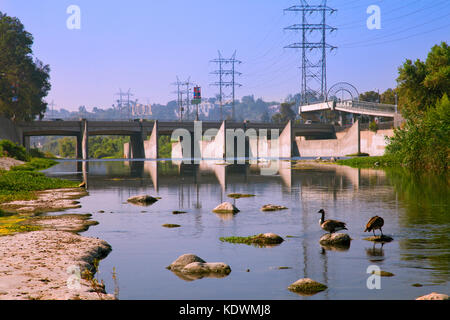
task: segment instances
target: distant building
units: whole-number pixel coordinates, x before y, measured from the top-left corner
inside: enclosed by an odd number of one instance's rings
[[[148,116],[152,115],[152,106],[149,104],[143,104],[135,103],[131,105],[132,111],[132,115],[135,116]]]
[[[280,112],[280,109],[281,105],[279,104],[275,105],[272,105],[268,107],[268,110],[270,115]]]

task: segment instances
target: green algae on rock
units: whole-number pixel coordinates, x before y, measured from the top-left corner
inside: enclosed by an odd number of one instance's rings
[[[263,246],[270,245],[276,245],[281,243],[285,240],[281,237],[273,233],[264,233],[266,234],[261,234],[245,237],[235,237],[237,236],[229,237],[222,237],[221,236],[220,241],[225,242],[242,244],[253,245]]]

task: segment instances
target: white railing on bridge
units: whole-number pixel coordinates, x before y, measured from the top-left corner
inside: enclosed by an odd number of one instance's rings
[[[308,105],[304,105],[299,107],[299,112],[309,112],[323,110],[332,110],[334,105],[337,110],[342,109],[344,111],[352,113],[352,112],[362,114],[384,115],[393,116],[397,113],[397,107],[396,105],[376,103],[374,102],[347,100],[339,101],[334,104],[333,101],[323,102]]]
[[[397,109],[395,105],[378,103],[373,102],[359,101],[345,100],[347,101],[338,102],[335,107],[339,107],[353,109],[357,109],[377,111],[391,113],[396,113]]]

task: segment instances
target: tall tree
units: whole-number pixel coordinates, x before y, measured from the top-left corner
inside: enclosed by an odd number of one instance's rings
[[[37,59],[33,61],[32,52],[33,36],[26,31],[19,19],[7,16],[0,11],[0,115],[4,116],[11,119],[24,120],[31,120],[37,117],[42,118],[47,107],[47,103],[43,99],[48,93],[50,89],[49,76],[50,68]]]
[[[273,115],[272,117],[272,121],[278,123],[286,122],[290,120],[294,120],[296,117],[296,113],[290,108],[295,104],[293,103],[285,103],[287,102],[280,104],[280,112]]]
[[[450,95],[450,49],[445,41],[439,45],[435,45],[429,53],[425,62],[418,59],[414,62],[408,59],[399,68],[399,75],[397,79],[398,84],[399,108],[403,115],[408,119],[415,117],[421,117],[428,108],[436,105],[437,101],[442,98],[444,94]]]
[[[382,93],[380,98],[380,102],[386,104],[395,104],[396,102],[396,91],[390,88],[384,92]]]
[[[372,91],[367,91],[369,92],[361,93],[359,97],[359,98],[361,101],[372,102],[379,102],[380,96],[378,92]]]

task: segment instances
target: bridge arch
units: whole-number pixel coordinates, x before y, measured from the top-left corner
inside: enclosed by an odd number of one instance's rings
[[[333,102],[337,96],[337,94],[341,92],[345,92],[349,94],[351,98],[352,101],[358,101],[359,99],[359,93],[355,86],[347,82],[339,82],[330,87],[330,88],[327,93],[327,99],[325,100],[329,101],[330,98],[333,98]]]

